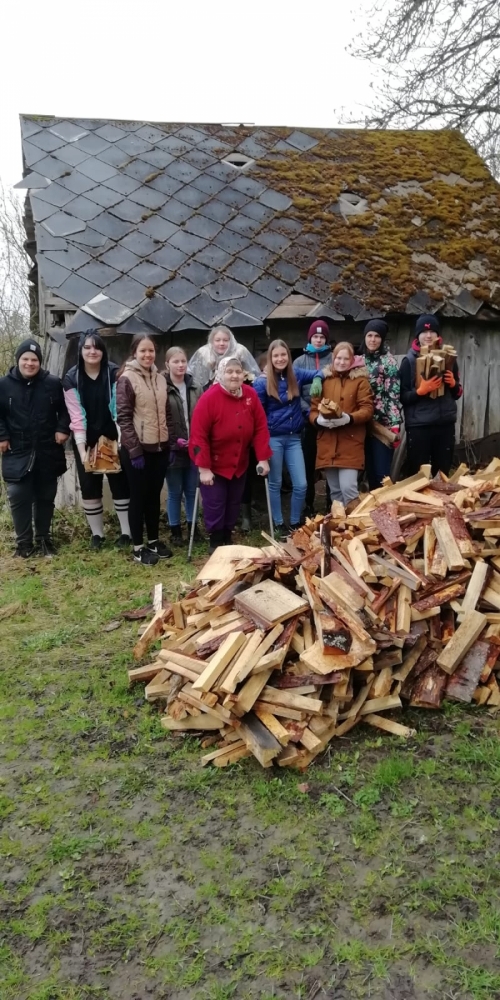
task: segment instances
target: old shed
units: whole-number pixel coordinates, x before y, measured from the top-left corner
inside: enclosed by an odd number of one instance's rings
[[[457,131],[377,131],[255,127],[73,119],[22,115],[21,120],[24,177],[16,187],[26,190],[27,248],[33,260],[33,321],[45,338],[49,369],[60,372],[74,361],[76,334],[87,328],[106,329],[111,357],[118,361],[127,355],[130,335],[145,326],[157,335],[163,349],[180,342],[192,353],[216,322],[225,321],[254,354],[266,348],[270,334],[283,336],[294,350],[300,348],[312,316],[328,318],[334,339],[351,339],[356,346],[364,322],[372,316],[386,316],[391,326],[391,346],[397,355],[407,352],[416,315],[426,310],[439,313],[445,340],[456,345],[465,390],[459,420],[459,435],[468,442],[500,431],[500,324],[500,188],[482,161]]]

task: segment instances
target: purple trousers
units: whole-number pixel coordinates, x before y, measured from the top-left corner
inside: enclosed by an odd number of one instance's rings
[[[241,476],[228,479],[216,474],[214,476],[214,482],[212,486],[200,485],[203,507],[204,520],[207,533],[221,530],[232,531],[236,525],[246,480],[246,472]]]

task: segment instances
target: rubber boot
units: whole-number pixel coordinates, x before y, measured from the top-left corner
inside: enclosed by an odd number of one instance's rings
[[[172,544],[176,546],[183,545],[182,530],[180,525],[172,525],[170,532],[170,539]]]
[[[222,530],[218,530],[212,532],[209,537],[209,555],[213,553],[216,548],[224,544],[224,533]]]
[[[242,504],[241,507],[241,530],[243,533],[247,533],[251,531],[252,526],[251,521],[251,504]]]

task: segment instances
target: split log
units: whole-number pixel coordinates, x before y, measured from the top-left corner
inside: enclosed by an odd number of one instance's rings
[[[476,611],[471,611],[466,616],[453,636],[438,658],[438,665],[447,673],[452,675],[472,645],[476,641],[486,625],[486,619],[484,615]]]
[[[465,655],[461,663],[449,681],[446,693],[447,699],[468,703],[472,701],[473,695],[487,662],[490,651],[490,644],[485,641],[476,641]]]

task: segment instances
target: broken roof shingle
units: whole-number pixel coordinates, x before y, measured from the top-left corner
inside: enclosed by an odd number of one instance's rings
[[[363,317],[378,311],[419,311],[441,307],[458,316],[480,314],[483,301],[494,307],[500,262],[500,190],[482,162],[458,133],[341,131],[43,118],[21,117],[25,176],[19,187],[27,189],[35,226],[36,250],[42,280],[77,308],[94,309],[94,317],[113,325],[144,322],[160,332],[204,328],[226,315],[236,326],[261,324],[292,291],[316,301],[315,315]],[[358,198],[365,212],[347,220],[338,208],[339,197]],[[233,152],[251,158],[242,171],[224,159]]]

